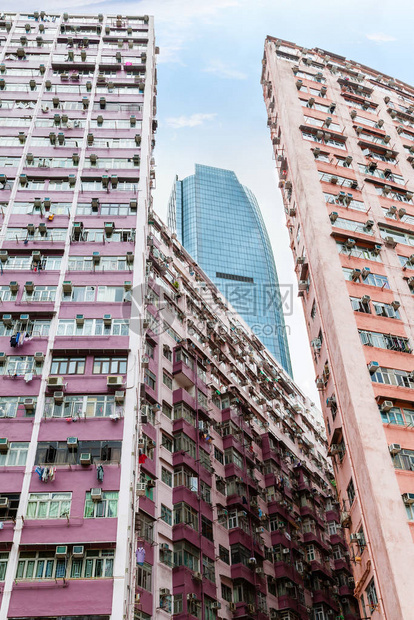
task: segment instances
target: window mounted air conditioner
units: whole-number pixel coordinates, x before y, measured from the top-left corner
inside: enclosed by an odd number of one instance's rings
[[[90,453],[82,453],[81,452],[79,461],[82,466],[87,466],[91,465],[92,461],[92,457]]]
[[[392,401],[386,400],[382,403],[382,404],[380,408],[381,412],[388,412],[392,409],[394,405]]]
[[[27,281],[24,286],[25,286],[25,289],[26,293],[32,293],[34,290],[34,283],[31,281]]]
[[[229,604],[229,610],[233,612],[236,611],[237,608],[235,603],[231,602]]]
[[[125,398],[125,391],[116,391],[115,394],[114,399],[115,397],[115,401],[117,404],[121,404],[124,402]]]
[[[111,326],[112,322],[112,315],[110,314],[104,314],[103,317],[103,321],[105,326]]]
[[[110,375],[108,376],[107,377],[107,385],[108,387],[117,386],[122,386],[123,384],[123,376],[117,375]]]
[[[394,443],[389,445],[389,451],[392,456],[393,456],[401,452],[402,449],[400,444]]]
[[[0,453],[4,454],[8,452],[10,446],[9,441],[7,438],[0,438]]]
[[[19,283],[15,281],[17,280],[12,280],[9,285],[9,288],[12,293],[17,293],[17,292],[19,289]]]
[[[53,395],[54,401],[55,403],[60,404],[64,402],[64,392],[62,391],[55,391]]]
[[[82,545],[74,545],[72,549],[72,556],[75,557],[83,557],[84,555],[84,546]]]
[[[33,251],[31,257],[32,255],[32,260],[35,262],[40,262],[41,258],[41,252],[39,251]]]
[[[361,535],[358,533],[351,533],[350,536],[350,541],[351,543],[355,542],[359,542],[361,539]]]
[[[5,509],[9,508],[9,504],[10,502],[9,498],[4,497],[0,497],[0,509]]]
[[[126,260],[127,264],[132,264],[134,261],[134,253],[131,251],[130,251],[126,253]]]
[[[350,249],[354,247],[355,247],[356,243],[355,239],[349,238],[348,238],[345,243],[345,246]]]
[[[8,251],[6,250],[0,250],[0,258],[1,262],[7,262],[8,258]]]
[[[63,292],[67,293],[71,293],[73,288],[72,286],[72,282],[70,281],[63,281]]]
[[[404,493],[402,496],[403,502],[406,504],[414,504],[414,493]]]
[[[57,546],[55,552],[55,557],[58,558],[66,558],[68,554],[68,548],[69,547],[61,545],[63,546]]]
[[[32,398],[26,398],[24,401],[24,405],[25,409],[27,412],[31,412],[34,410],[35,406],[35,400]]]
[[[200,581],[200,583],[203,579],[202,573],[197,571],[193,573],[193,579],[196,581]]]
[[[254,614],[256,613],[256,609],[255,605],[251,604],[249,604],[247,605],[248,611],[250,614]]]
[[[368,295],[363,295],[361,299],[362,303],[366,303],[365,304],[370,302],[371,301],[371,297]]]
[[[2,317],[2,321],[4,325],[9,326],[13,325],[12,324],[12,315],[10,314],[4,314]]]
[[[76,317],[76,325],[79,326],[83,326],[84,324],[84,315],[82,314],[77,314]]]
[[[397,243],[397,241],[391,236],[386,236],[384,240],[386,245],[391,247],[394,248],[396,247]]]
[[[132,282],[130,281],[124,281],[124,290],[127,291],[131,290],[132,288]]]
[[[329,215],[330,219],[332,223],[335,223],[338,217],[338,213],[336,212],[331,212]]]
[[[50,388],[58,387],[62,387],[64,383],[64,377],[58,376],[49,376],[47,380],[47,387]]]
[[[91,488],[90,492],[92,501],[97,502],[98,502],[102,501],[103,497],[103,495],[102,488]]]
[[[34,355],[34,359],[36,363],[43,363],[45,358],[45,354],[42,352],[35,352]]]
[[[221,609],[221,603],[218,601],[213,601],[211,605],[212,609],[218,610]]]
[[[375,361],[371,361],[368,365],[368,369],[370,373],[370,374],[374,374],[379,368],[379,363]]]
[[[147,484],[145,483],[140,483],[142,482],[138,483],[137,482],[136,490],[137,496],[142,497],[140,496],[145,496],[146,492]]]
[[[160,590],[159,592],[161,597],[165,597],[170,596],[170,589],[166,588],[160,588]],[[163,547],[163,545],[160,545],[160,549],[164,548]],[[168,545],[167,546],[168,548]]]
[[[67,446],[69,450],[77,450],[79,442],[77,437],[68,437],[67,440]]]

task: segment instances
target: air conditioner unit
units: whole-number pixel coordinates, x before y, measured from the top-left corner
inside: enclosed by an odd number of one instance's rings
[[[147,485],[148,484],[139,482],[136,486],[136,492],[137,496],[145,496],[147,487]]]
[[[262,567],[258,567],[255,569],[255,573],[259,575],[263,575],[264,573],[264,571]]]
[[[32,398],[26,398],[24,401],[24,406],[26,411],[31,412],[34,410],[35,406],[35,400]]]
[[[166,588],[160,588],[159,593],[161,597],[165,597],[170,596],[170,589]],[[162,546],[163,545],[160,545],[160,549]],[[168,545],[167,546],[168,548]]]
[[[34,283],[30,281],[31,282],[25,282],[24,288],[25,288],[26,293],[33,293],[34,289]]]
[[[197,572],[194,572],[192,577],[193,577],[194,580],[202,582],[201,581],[203,580],[203,576],[201,572],[195,571]]]
[[[395,455],[401,452],[402,449],[400,444],[394,443],[389,445],[389,450],[390,454],[394,456]]]
[[[34,360],[36,363],[40,363],[44,362],[45,356],[46,355],[42,352],[35,352],[34,355]]]
[[[350,541],[351,543],[355,542],[359,542],[361,538],[361,535],[358,533],[351,533],[350,536]]]
[[[237,608],[235,603],[231,602],[229,604],[229,609],[231,612],[235,612]]]
[[[98,502],[102,501],[103,497],[103,495],[102,488],[91,488],[90,492],[92,501],[97,502]]]
[[[2,262],[6,262],[8,259],[8,251],[6,250],[0,250],[0,259]]]
[[[11,292],[18,292],[19,288],[19,285],[17,281],[11,281],[9,284],[9,288]]]
[[[375,361],[371,361],[368,365],[368,369],[370,373],[370,374],[374,374],[379,368],[379,363]]]
[[[9,506],[9,498],[1,497],[0,498],[0,509],[7,509]]]
[[[134,261],[134,253],[131,251],[130,251],[126,253],[126,263],[128,264],[132,264]]]
[[[404,493],[402,496],[403,502],[406,504],[414,504],[414,493]]]
[[[382,403],[382,404],[380,408],[381,412],[388,412],[392,409],[394,405],[392,401],[386,400]]]
[[[47,379],[47,387],[50,388],[58,387],[62,387],[64,383],[64,377],[58,376],[49,376]]]
[[[71,281],[63,281],[63,286],[62,284],[63,290],[63,292],[67,293],[71,293],[73,288],[72,283]]]
[[[371,297],[368,295],[363,295],[361,299],[362,303],[369,303],[371,301]]]
[[[59,545],[61,546],[57,546],[55,550],[55,557],[58,558],[66,558],[68,554],[68,547],[65,545]]]
[[[197,595],[194,593],[188,593],[187,596],[187,600],[197,600]]]
[[[397,241],[391,236],[386,236],[384,240],[386,245],[391,246],[389,247],[395,248],[397,244]]]
[[[211,605],[211,608],[215,610],[217,610],[221,609],[221,603],[218,601],[213,601]]]
[[[248,607],[248,613],[253,614],[257,613],[256,612],[256,608],[255,605],[251,604],[248,604],[247,609]]]
[[[329,449],[329,453],[332,457],[333,456],[337,454],[341,454],[342,452],[342,448],[340,444],[331,444],[330,448]]]
[[[0,453],[2,453],[3,454],[8,452],[10,446],[9,441],[7,438],[0,438]]]
[[[255,531],[257,532],[255,533],[263,533],[265,532],[265,528],[263,527],[256,527]]]
[[[112,315],[110,314],[104,314],[103,317],[103,321],[105,326],[111,326],[112,322]]]
[[[290,553],[290,550],[287,548],[283,548],[282,553],[286,555]]]
[[[325,382],[323,378],[317,378],[316,381],[316,388],[319,389],[324,389],[325,387]]]
[[[125,398],[125,391],[116,391],[114,396],[115,400],[116,403],[120,404],[124,402]]]
[[[391,307],[392,306],[394,310],[398,310],[401,304],[399,301],[395,300],[394,299],[391,303]]]
[[[2,315],[2,320],[3,324],[7,326],[11,326],[13,321],[12,320],[12,315],[10,314],[6,314]]]
[[[356,244],[356,243],[355,239],[349,238],[348,238],[345,243],[346,247],[349,248],[353,248]]]
[[[342,511],[340,514],[340,522],[341,526],[346,528],[350,527],[351,523],[351,518],[349,512],[345,511]]]
[[[300,280],[298,284],[298,290],[301,291],[306,291],[308,287],[308,283],[307,280]]]
[[[21,322],[25,322],[29,321],[30,316],[28,315],[30,314],[21,314],[20,317],[19,316]]]
[[[69,450],[77,450],[78,446],[78,438],[76,437],[68,437],[67,440],[67,446]]]
[[[338,213],[336,212],[331,212],[329,215],[330,219],[332,223],[335,223],[338,217]]]
[[[79,326],[83,326],[84,324],[84,315],[82,314],[77,314],[76,317],[76,325]]]
[[[108,387],[117,386],[122,386],[123,384],[123,377],[120,375],[110,375],[108,376],[107,377],[107,385]]]
[[[90,453],[81,453],[80,456],[80,464],[84,466],[86,466],[91,465],[92,461],[92,457]]]
[[[124,281],[124,290],[127,291],[131,290],[132,288],[132,282],[130,281]]]
[[[54,401],[55,403],[59,404],[63,403],[64,399],[64,392],[62,391],[55,391],[53,395]]]

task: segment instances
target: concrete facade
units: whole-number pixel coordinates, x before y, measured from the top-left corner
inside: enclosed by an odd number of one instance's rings
[[[342,523],[348,533],[355,586],[362,617],[394,619],[413,618],[410,576],[414,566],[412,495],[414,484],[410,455],[414,453],[411,412],[414,382],[412,354],[414,303],[410,276],[414,218],[412,186],[413,178],[411,150],[414,143],[414,92],[411,87],[354,62],[319,49],[309,50],[269,36],[265,43],[262,83],[288,226],[315,367],[342,512]]]

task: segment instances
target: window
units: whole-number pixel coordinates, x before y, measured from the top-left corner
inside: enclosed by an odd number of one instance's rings
[[[222,583],[221,586],[221,595],[224,600],[228,602],[232,602],[232,588]]]
[[[4,581],[6,572],[8,559],[9,554],[8,552],[6,553],[0,553],[0,581]]]
[[[174,452],[184,452],[188,453],[191,458],[196,459],[197,455],[196,444],[193,440],[184,433],[181,432],[174,435]]]
[[[52,361],[50,375],[76,374],[84,374],[85,370],[85,358],[65,358],[53,358]]]
[[[413,388],[414,386],[409,376],[409,373],[405,371],[389,368],[379,367],[371,376],[371,380],[374,382],[389,385],[394,385],[409,388]]]
[[[174,562],[175,566],[185,566],[193,571],[199,571],[200,563],[200,552],[198,548],[194,546],[187,542],[179,542],[174,545]]]
[[[183,402],[174,405],[174,420],[180,419],[182,418],[186,420],[190,424],[195,427],[196,425],[196,413],[185,404]]]
[[[315,550],[315,549],[314,545],[307,545],[306,548],[306,558],[308,562],[310,562],[316,559]]]
[[[80,454],[91,454],[91,459],[93,464],[98,464],[102,462],[107,464],[114,463],[120,463],[122,442],[118,441],[78,441],[78,450],[69,450],[66,440],[59,442],[38,442],[35,461],[36,465],[47,465],[80,464]]]
[[[221,545],[219,545],[219,559],[228,564],[230,564],[230,554],[229,550]],[[224,599],[227,600],[229,599]]]
[[[162,436],[161,445],[169,451],[172,452],[173,450],[173,439],[164,433],[162,433]]]
[[[129,321],[124,319],[112,319],[110,325],[105,325],[103,319],[85,319],[82,325],[78,325],[75,319],[60,319],[58,325],[57,336],[69,336],[74,335],[78,336],[109,335],[128,336],[129,332]]]
[[[214,457],[219,463],[224,464],[224,455],[222,451],[220,450],[215,446],[214,449]]]
[[[194,508],[183,502],[174,505],[174,526],[181,523],[186,525],[197,531],[199,530],[199,523],[198,512]]]
[[[172,407],[169,405],[164,401],[163,400],[162,407],[162,413],[168,417],[170,419],[172,419]]]
[[[371,612],[375,610],[378,606],[378,600],[375,585],[373,578],[366,589],[366,594],[368,602],[369,607]]]
[[[355,492],[353,480],[351,479],[348,485],[347,489],[347,493],[349,502],[349,506],[351,507],[354,501],[355,497]]]
[[[360,338],[363,345],[369,345],[375,347],[408,353],[411,353],[411,348],[407,338],[400,337],[389,334],[385,334],[374,332],[359,330]]]
[[[6,417],[7,418],[11,418],[16,417],[18,411],[24,412],[24,415],[27,417],[34,415],[34,410],[36,406],[37,399],[34,396],[33,400],[34,402],[32,411],[26,410],[24,407],[24,402],[26,399],[26,397],[20,396],[2,396],[0,399],[0,418]]]
[[[203,515],[201,516],[202,532],[202,536],[206,537],[208,540],[212,541],[214,540],[213,535],[213,522]]]
[[[172,379],[164,370],[163,372],[163,383],[170,389],[172,389]]]
[[[162,482],[163,482],[169,486],[172,487],[172,477],[173,477],[172,473],[168,470],[166,468],[162,467],[161,474],[161,478]]]
[[[108,417],[117,413],[120,415],[123,413],[123,407],[115,402],[115,395],[106,394],[104,395],[65,395],[64,402],[62,403],[55,402],[54,398],[50,396],[46,397],[44,413],[45,417],[75,418],[75,420],[83,417],[87,418],[92,417]]]
[[[169,525],[172,525],[172,510],[165,506],[166,505],[161,504],[161,519]]]
[[[71,492],[63,492],[59,493],[30,493],[28,503],[26,518],[29,519],[53,519],[69,517],[70,513],[72,494]]]
[[[11,442],[7,453],[0,453],[0,466],[25,466],[29,444],[28,442]]]
[[[356,311],[364,313],[371,313],[371,309],[370,306],[369,301],[363,301],[359,298],[355,298],[351,297],[350,299],[353,310]]]
[[[147,368],[145,368],[144,373],[144,383],[153,390],[155,390],[156,386],[156,375],[151,371]]]
[[[86,550],[84,558],[77,558],[70,555],[66,558],[55,558],[55,550],[49,551],[22,551],[20,554],[17,567],[16,580],[35,580],[73,578],[91,579],[100,578],[110,578],[113,574],[114,549],[107,550]]]
[[[54,302],[56,294],[57,286],[44,286],[36,285],[33,292],[29,292],[24,290],[22,297],[22,301],[39,302]]]
[[[168,361],[172,361],[172,352],[170,348],[166,345],[164,345],[163,350],[163,355]]]
[[[183,595],[181,594],[175,594],[173,598],[173,613],[176,614],[181,614],[183,611]]]
[[[104,374],[108,375],[121,374],[126,374],[127,370],[127,357],[95,357],[93,365],[93,374]]]
[[[373,304],[376,315],[391,318],[400,319],[400,316],[398,308],[396,309],[390,304],[379,302],[373,302]]]
[[[103,501],[97,502],[92,500],[90,492],[86,492],[84,515],[85,518],[92,518],[105,517],[103,518],[117,517],[118,497],[118,491],[102,491]]]
[[[136,586],[137,586],[151,592],[152,576],[152,566],[145,562],[143,566],[137,566],[136,577]]]

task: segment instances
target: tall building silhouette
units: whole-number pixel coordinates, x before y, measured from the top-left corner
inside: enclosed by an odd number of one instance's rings
[[[262,342],[282,365],[288,373],[292,374],[281,295],[273,254],[257,200],[251,191],[240,183],[233,171],[196,164],[195,174],[181,180],[176,179],[169,202],[168,223],[186,249],[223,293],[236,310],[252,328]]]
[[[408,575],[414,571],[414,436],[412,430],[414,419],[414,361],[412,352],[414,333],[414,207],[413,202],[414,88],[370,68],[318,48],[310,50],[269,36],[265,42],[262,81],[271,137],[276,158],[285,212],[314,362],[341,507],[341,524],[346,530],[362,618],[396,620],[413,617],[412,588]],[[322,604],[319,619],[328,615]]]

